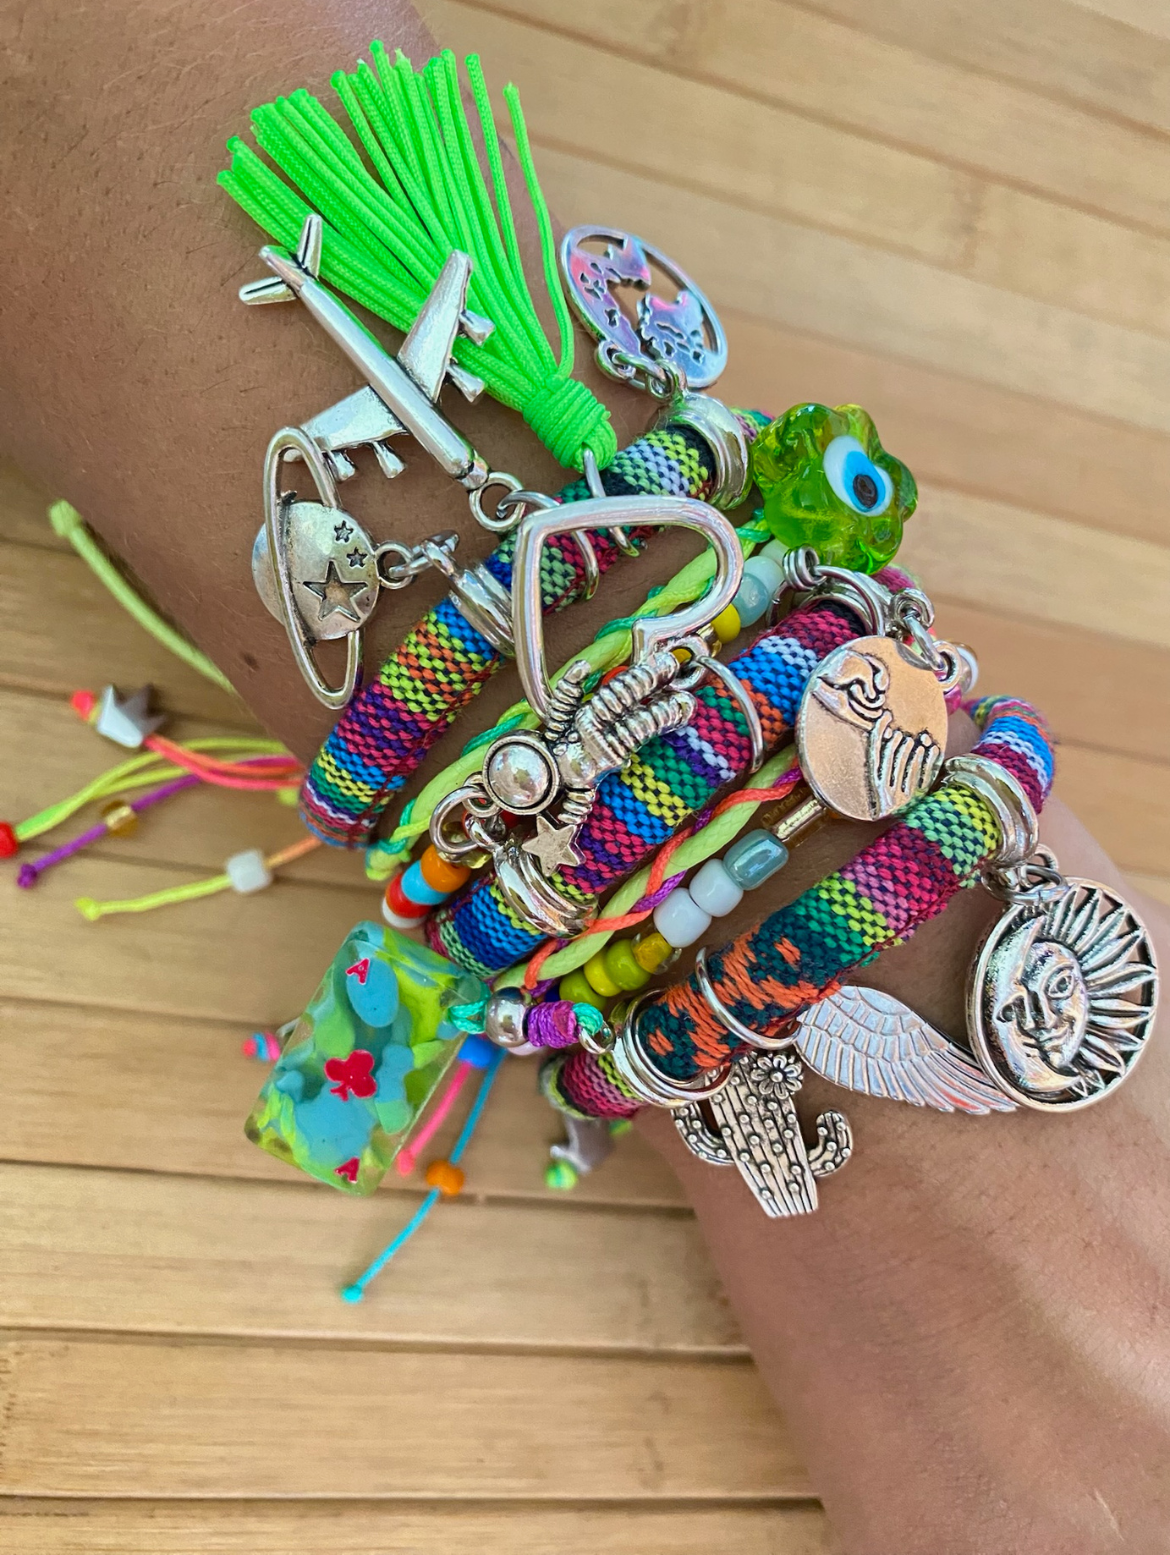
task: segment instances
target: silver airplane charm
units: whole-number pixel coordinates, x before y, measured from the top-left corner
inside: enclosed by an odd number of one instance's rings
[[[259,253],[274,276],[241,287],[240,299],[252,306],[298,299],[367,380],[367,386],[304,423],[304,428],[323,453],[335,480],[347,480],[355,471],[348,451],[371,446],[385,475],[391,479],[403,469],[402,462],[387,444],[391,437],[412,434],[449,475],[471,490],[486,483],[489,468],[473,447],[436,409],[439,392],[447,378],[472,402],[483,392],[484,382],[451,359],[458,333],[482,345],[494,328],[491,321],[466,309],[465,302],[472,265],[468,255],[453,250],[399,352],[392,358],[340,300],[319,279],[323,224],[316,212],[306,219],[295,254],[268,244]]]

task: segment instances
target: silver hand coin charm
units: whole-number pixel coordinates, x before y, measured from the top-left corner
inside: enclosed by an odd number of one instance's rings
[[[1028,862],[1015,871],[1016,888],[1010,891],[1007,910],[989,931],[973,966],[968,995],[968,1033],[978,1061],[1003,1093],[1019,1104],[1046,1112],[1080,1109],[1103,1099],[1129,1075],[1153,1029],[1158,999],[1158,973],[1154,947],[1139,916],[1112,888],[1090,880],[1062,877],[1055,868]]]
[[[942,766],[947,733],[947,713],[941,681],[914,650],[888,636],[870,636],[848,642],[826,657],[816,668],[807,685],[798,714],[797,739],[803,776],[817,798],[835,814],[861,820],[873,820],[899,814],[934,785]]]

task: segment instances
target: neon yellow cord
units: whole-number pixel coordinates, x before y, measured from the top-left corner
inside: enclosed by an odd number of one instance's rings
[[[744,827],[759,808],[759,804],[746,803],[730,808],[716,817],[705,827],[682,842],[670,860],[669,873],[673,875],[702,863],[726,846]],[[541,978],[559,978],[581,966],[609,942],[612,932],[582,935],[549,957],[541,967]],[[630,911],[645,892],[652,866],[648,864],[627,880],[606,904],[606,917],[619,917]],[[765,763],[752,778],[752,787],[768,788],[791,766],[794,760],[794,747],[788,746]],[[527,967],[526,961],[509,969],[492,984],[497,988],[520,986]]]
[[[217,666],[146,603],[100,547],[77,510],[65,501],[56,501],[49,507],[49,519],[56,533],[66,539],[113,596],[144,629],[172,653],[213,683],[234,696],[234,688]]]

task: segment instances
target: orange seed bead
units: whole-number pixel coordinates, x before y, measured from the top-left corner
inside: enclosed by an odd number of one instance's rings
[[[465,866],[450,862],[442,857],[433,845],[429,845],[419,859],[420,870],[425,881],[432,889],[449,894],[455,892],[466,882],[470,875],[470,870]]]
[[[440,1158],[429,1162],[425,1172],[425,1181],[429,1187],[438,1189],[444,1197],[455,1197],[461,1192],[465,1181],[465,1175],[462,1169],[445,1159]]]

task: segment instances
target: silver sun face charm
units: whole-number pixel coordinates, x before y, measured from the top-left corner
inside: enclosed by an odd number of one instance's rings
[[[1144,1047],[1156,1015],[1158,979],[1154,948],[1138,915],[1108,886],[1076,878],[1019,894],[991,930],[973,967],[968,1004],[969,1036],[980,1064],[1006,1095],[1023,1105],[1042,1110],[1073,1110],[1100,1100],[1125,1079]]]

